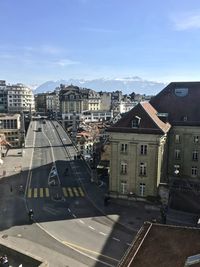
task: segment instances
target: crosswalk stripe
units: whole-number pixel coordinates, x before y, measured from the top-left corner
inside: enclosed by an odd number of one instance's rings
[[[76,187],[73,187],[73,192],[74,192],[76,197],[79,197],[79,194]]]
[[[40,197],[43,197],[44,195],[43,188],[40,188]]]
[[[28,190],[28,198],[31,198],[32,189],[30,187]]]
[[[46,197],[49,197],[49,188],[45,188]]]
[[[81,187],[78,187],[79,191],[81,196],[84,197],[85,194],[84,193]]]
[[[37,196],[37,188],[34,188],[34,198],[38,197]]]
[[[49,188],[28,188],[27,198],[35,198],[40,197],[38,198],[49,197],[50,195]],[[86,195],[81,187],[62,187],[62,190],[65,197],[83,197]]]
[[[69,186],[67,189],[71,198],[72,197],[74,196],[71,188]]]
[[[65,188],[61,188],[63,189],[63,193],[65,197],[68,197],[67,189]]]

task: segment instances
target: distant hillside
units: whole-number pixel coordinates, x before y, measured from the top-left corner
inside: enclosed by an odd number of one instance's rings
[[[145,80],[139,77],[124,77],[126,78],[107,79],[101,78],[103,79],[95,79],[91,80],[77,79],[64,80],[52,81],[48,81],[42,84],[34,90],[34,93],[41,93],[45,92],[52,91],[61,84],[71,85],[69,84],[71,84],[86,88],[93,89],[96,91],[114,91],[119,90],[123,92],[123,94],[129,94],[133,92],[142,94],[151,95],[157,94],[158,92],[166,86],[165,84],[158,82],[151,81]]]

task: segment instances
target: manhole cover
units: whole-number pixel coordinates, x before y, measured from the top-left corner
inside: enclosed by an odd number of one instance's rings
[[[5,235],[2,236],[3,239],[7,238],[9,236],[5,234]]]

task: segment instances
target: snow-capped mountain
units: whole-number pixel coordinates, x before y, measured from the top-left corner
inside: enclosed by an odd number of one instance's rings
[[[52,91],[61,84],[65,84],[68,85],[72,84],[80,87],[92,89],[96,91],[114,91],[118,90],[123,92],[123,94],[129,94],[133,92],[141,94],[152,95],[156,94],[157,93],[166,86],[164,83],[152,81],[145,80],[137,76],[132,76],[134,77],[114,78],[115,79],[107,78],[102,78],[90,80],[78,79],[61,80],[55,81],[48,81],[42,84],[38,87],[36,89],[33,93],[41,93],[45,92]]]

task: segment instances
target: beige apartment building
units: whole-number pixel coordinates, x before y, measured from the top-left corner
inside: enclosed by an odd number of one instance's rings
[[[186,181],[191,186],[195,186],[200,183],[200,160],[199,156],[200,148],[200,110],[199,106],[200,92],[200,82],[174,82],[170,84],[148,102],[141,102],[123,117],[113,126],[109,130],[111,147],[110,180],[110,191],[112,196],[126,198],[130,196],[144,197],[151,196],[157,196],[160,182],[169,182],[170,183]]]
[[[113,127],[109,129],[110,136],[111,152],[110,175],[110,192],[113,197],[117,197],[126,198],[130,196],[139,196],[144,197],[157,195],[157,189],[161,179],[165,174],[164,170],[165,170],[164,162],[166,141],[167,134],[170,128],[170,124],[162,122],[157,115],[157,111],[147,102],[142,102],[128,113],[117,123]]]

